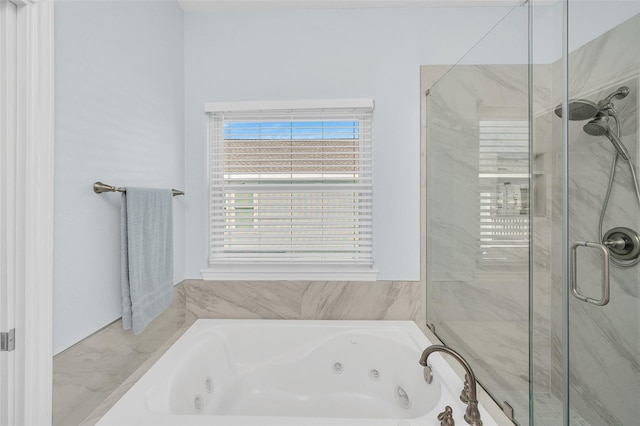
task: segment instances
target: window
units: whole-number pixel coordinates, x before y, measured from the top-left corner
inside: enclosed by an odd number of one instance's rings
[[[273,103],[273,108],[252,109],[240,104],[216,111],[218,104],[209,104],[210,174],[210,264],[313,264],[372,265],[372,144],[371,131],[372,101],[370,106],[343,106],[327,108],[281,108],[280,102]]]
[[[479,121],[479,172],[478,181],[480,198],[479,223],[479,249],[478,262],[480,266],[498,262],[502,265],[507,263],[526,266],[528,259],[529,235],[529,134],[527,121],[515,119],[488,119]]]

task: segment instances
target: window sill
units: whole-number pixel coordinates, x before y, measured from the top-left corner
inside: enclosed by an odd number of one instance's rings
[[[245,281],[276,281],[280,280],[291,281],[307,280],[312,281],[376,281],[379,270],[366,266],[361,267],[352,265],[330,264],[294,264],[270,264],[266,265],[246,264],[210,264],[209,267],[200,271],[204,280]]]

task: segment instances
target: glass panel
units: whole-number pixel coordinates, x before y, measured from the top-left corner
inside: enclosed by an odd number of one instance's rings
[[[555,106],[560,103],[562,83],[562,25],[563,9],[561,1],[554,4],[538,5],[532,8],[532,104],[531,208],[532,212],[531,299],[532,321],[530,335],[532,347],[532,375],[531,392],[533,425],[562,425],[563,402],[562,381],[562,279],[563,275],[562,252],[562,121],[554,112]]]
[[[607,231],[615,227],[626,227],[640,232],[638,196],[629,162],[638,167],[640,48],[640,2],[616,2],[570,1],[568,30],[569,50],[568,60],[569,106],[577,112],[570,114],[568,143],[569,161],[569,244],[584,241],[600,243]],[[572,296],[569,300],[569,375],[570,425],[636,425],[640,418],[640,306],[640,267],[631,261],[612,258],[610,264],[610,301],[604,306],[597,306]],[[603,260],[602,250],[580,247],[577,251],[577,282],[579,292],[596,300],[601,297]],[[616,170],[607,207],[600,220],[607,197],[612,170]],[[625,145],[630,155],[628,160],[621,144]],[[552,310],[559,311],[563,308],[554,303]],[[617,249],[611,248],[608,253],[614,254]]]
[[[529,423],[529,292],[530,178],[528,30],[528,7],[514,7],[461,61],[430,87],[426,109],[427,134],[427,321],[435,326],[436,333],[447,345],[458,351],[469,361],[479,380],[501,404],[504,400],[514,407],[517,420],[522,425]],[[440,67],[423,67],[423,80]]]

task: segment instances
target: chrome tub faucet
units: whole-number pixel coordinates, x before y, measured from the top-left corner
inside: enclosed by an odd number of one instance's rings
[[[465,421],[472,426],[483,426],[478,407],[477,394],[477,385],[475,376],[470,366],[464,358],[457,352],[443,345],[433,345],[426,348],[423,352],[419,362],[423,367],[428,367],[427,360],[430,355],[435,352],[443,352],[449,354],[459,362],[464,368],[466,372],[464,388],[459,398],[468,405],[464,417]]]

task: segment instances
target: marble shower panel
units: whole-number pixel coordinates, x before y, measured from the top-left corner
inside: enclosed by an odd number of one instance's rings
[[[636,396],[640,393],[640,267],[623,268],[611,266],[611,301],[607,306],[598,307],[583,303],[574,298],[570,299],[570,375],[572,408],[577,410],[590,424],[636,424],[640,414]],[[585,98],[598,101],[621,85],[628,85],[632,92],[624,99],[614,101],[621,119],[621,138],[629,150],[637,172],[640,158],[638,154],[639,130],[638,114],[640,67],[640,14],[571,53],[569,57],[569,74],[570,98]],[[569,132],[569,228],[570,242],[581,240],[598,241],[597,229],[599,216],[605,193],[614,149],[606,138],[590,136],[582,131],[583,122],[571,122]],[[603,232],[615,226],[626,226],[636,230],[640,229],[638,209],[628,166],[624,160],[619,160],[613,191],[605,219]],[[556,395],[561,395],[561,311],[561,265],[558,261],[552,268],[552,321],[551,334],[552,390]],[[600,290],[601,259],[593,253],[580,251],[578,263],[578,281],[582,292],[598,295]],[[555,158],[553,186],[553,203],[554,233],[561,229],[562,182],[560,172],[561,151],[560,120],[554,119],[554,142]],[[560,245],[554,244],[553,258],[561,258]],[[559,73],[560,64],[554,64],[555,72]],[[554,99],[560,99],[559,90],[554,93]]]

